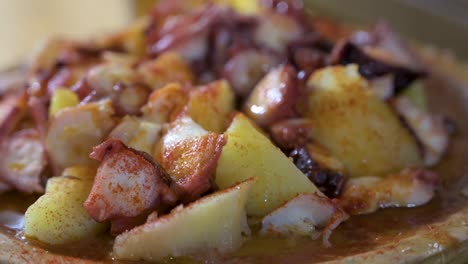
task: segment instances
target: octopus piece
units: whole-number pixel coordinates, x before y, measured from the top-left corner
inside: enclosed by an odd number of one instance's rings
[[[279,58],[277,56],[264,52],[259,51],[252,49],[247,49],[237,53],[226,62],[222,75],[231,85],[237,95],[244,98],[248,96],[255,86],[267,72],[280,62]]]
[[[117,84],[114,88],[116,94],[113,100],[113,104],[115,108],[116,114],[120,116],[129,115],[141,115],[141,107],[146,103],[150,93],[150,91],[147,87],[139,85],[135,85],[127,86]]]
[[[174,205],[177,199],[175,193],[170,189],[171,181],[168,175],[161,166],[153,161],[151,157],[143,153],[127,147],[120,140],[110,139],[95,147],[90,156],[100,162],[91,192],[85,202],[84,206],[90,216],[97,221],[101,222],[110,220],[113,226],[112,230],[114,234],[131,228],[138,224],[144,223],[146,217],[152,210],[163,209]]]
[[[0,147],[0,155],[3,159],[0,159],[0,182],[3,182],[15,189],[25,193],[41,193],[45,191],[41,183],[41,173],[47,165],[46,153],[38,132],[32,129],[27,129],[16,132],[10,137],[3,141]]]
[[[209,61],[208,62],[211,71],[218,76],[222,74],[224,66],[229,59],[236,54],[245,50],[258,48],[253,39],[253,33],[258,25],[258,21],[257,17],[251,16],[244,16],[237,13],[232,10],[227,10],[226,13],[219,17],[210,32],[210,53],[208,57]]]
[[[449,146],[450,140],[449,130],[447,131],[443,116],[433,115],[420,109],[407,98],[403,97],[399,97],[392,101],[392,105],[397,112],[403,119],[405,123],[413,133],[423,149],[423,155],[425,166],[432,166],[437,164],[446,152]]]
[[[367,53],[372,54],[384,60],[390,61],[393,64],[399,65],[413,70],[420,71],[424,69],[424,66],[421,61],[416,52],[386,23],[380,21],[371,31],[358,31],[351,36],[351,41],[355,44],[363,48]]]
[[[394,82],[395,78],[394,74],[387,74],[380,77],[375,78],[369,81],[372,88],[372,92],[379,98],[384,101],[388,100],[392,97],[394,96]]]
[[[86,76],[86,82],[93,91],[93,99],[99,99],[108,98],[112,100],[117,115],[122,116],[127,114],[132,115],[140,114],[140,109],[144,104],[146,102],[150,92],[147,88],[139,83],[139,78],[137,72],[128,65],[117,63],[105,63],[93,67],[89,70]]]
[[[373,52],[365,51],[358,46],[346,40],[343,40],[337,44],[336,44],[332,52],[331,59],[332,64],[340,64],[345,65],[353,63],[357,64],[359,67],[359,73],[366,79],[370,80],[392,74],[393,78],[392,77],[393,89],[392,96],[399,93],[405,89],[415,80],[425,76],[425,72],[417,68],[417,70],[400,65],[386,57],[392,57],[389,55],[381,55],[385,52],[377,52],[375,49]]]
[[[276,13],[269,12],[259,17],[259,23],[254,33],[254,39],[260,46],[265,47],[275,52],[280,53],[285,52],[288,44],[290,42],[300,39],[304,33],[304,30],[301,26],[295,19],[290,16],[285,15]]]
[[[291,150],[289,154],[297,168],[303,172],[305,176],[309,178],[315,185],[318,189],[329,197],[338,197],[344,187],[345,177],[343,171],[344,166],[324,149],[312,144],[308,144],[305,146],[298,146]]]
[[[80,66],[61,67],[48,81],[47,84],[48,95],[52,95],[55,90],[59,88],[70,87],[72,86],[84,77],[86,73],[86,67]]]
[[[340,197],[340,203],[347,213],[354,215],[359,214],[366,214],[374,212],[380,208],[395,207],[413,207],[425,204],[431,200],[434,195],[435,188],[438,181],[438,175],[430,171],[422,169],[406,169],[395,175],[390,175],[384,178],[370,176],[366,177],[352,178],[347,181],[344,187],[343,193]]]
[[[221,9],[213,6],[209,6],[192,13],[169,17],[162,26],[158,34],[157,40],[153,43],[150,43],[149,50],[150,54],[159,54],[166,51],[174,51],[180,54],[183,59],[191,63],[202,60],[206,57],[208,50],[208,40],[209,30],[221,12]]]
[[[308,73],[308,75],[315,70],[326,66],[329,58],[328,57],[333,48],[333,44],[329,41],[323,38],[320,34],[315,31],[309,31],[303,35],[300,39],[295,40],[288,43],[288,53],[289,59],[297,68],[302,70]]]
[[[29,65],[29,86],[28,90],[29,94],[40,97],[52,94],[54,89],[59,85],[71,85],[73,81],[79,79],[84,73],[84,68],[97,63],[100,61],[100,54],[105,50],[85,43],[81,43],[58,38],[51,38],[41,44],[31,58]]]
[[[94,146],[102,142],[115,125],[115,121],[112,117],[114,113],[110,99],[102,101],[79,105],[61,110],[51,119],[45,140],[45,145],[55,174],[59,175],[64,168],[74,165],[86,165],[94,162],[89,158],[89,154]]]
[[[42,139],[45,139],[47,134],[48,129],[49,111],[47,104],[48,98],[44,97],[39,97],[31,96],[28,100],[27,105],[28,105],[31,117],[39,134]]]
[[[219,135],[205,130],[197,124],[187,115],[181,114],[175,121],[171,123],[167,132],[161,140],[156,152],[156,158],[168,172],[176,183],[177,190],[183,202],[190,202],[195,200],[210,189],[212,187],[213,177],[216,167],[217,162],[221,154],[222,147],[226,144],[226,139],[223,135]]]
[[[280,148],[285,149],[293,149],[294,147],[301,146],[305,145],[311,138],[311,132],[313,128],[313,123],[310,119],[302,118],[293,118],[281,121],[274,124],[270,127],[270,133],[274,141]]]
[[[135,70],[131,68],[131,66],[127,64],[113,63],[103,63],[90,68],[87,73],[86,78],[87,83],[99,94],[112,94],[114,86],[118,83],[126,85],[130,85],[138,81],[138,76]]]
[[[297,116],[296,105],[300,98],[301,92],[296,77],[296,72],[292,66],[286,65],[284,66],[280,66],[272,70],[257,84],[247,100],[245,107],[245,113],[259,125],[263,127],[267,127],[279,121]]]
[[[11,94],[7,95],[1,99],[0,104],[0,142],[16,127],[18,123],[25,114],[27,110],[27,97],[26,93],[22,93],[18,94]]]
[[[349,216],[339,207],[333,203],[330,199],[316,194],[300,194],[283,205],[263,218],[262,225],[261,234],[271,234],[305,236],[309,236],[316,239],[322,233],[323,242],[325,246],[330,247],[329,237],[331,236],[333,230],[342,222],[348,219]]]
[[[153,153],[155,143],[159,140],[162,126],[160,124],[156,124],[139,119],[133,116],[125,116],[115,128],[113,129],[108,138],[118,139],[128,146],[139,151],[145,152],[149,154]]]

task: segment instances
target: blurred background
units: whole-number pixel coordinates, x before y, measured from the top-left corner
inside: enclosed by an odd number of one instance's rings
[[[5,69],[19,63],[34,47],[37,42],[52,34],[60,34],[80,38],[101,32],[110,31],[115,30],[129,23],[133,16],[133,1],[121,0],[44,0],[0,0],[0,70]]]
[[[21,62],[39,40],[43,39],[49,35],[59,34],[79,38],[117,29],[129,23],[133,18],[142,13],[152,4],[154,0],[58,0],[0,0],[0,70],[9,68]],[[450,50],[463,59],[468,61],[468,0],[389,0],[385,1],[363,0],[344,1],[340,0],[303,0],[313,14],[324,15],[359,24],[366,24],[375,22],[382,19],[390,22],[398,31],[410,38],[433,44],[443,49]]]

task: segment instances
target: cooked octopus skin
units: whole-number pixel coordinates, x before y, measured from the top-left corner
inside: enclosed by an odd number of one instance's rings
[[[263,218],[262,225],[261,234],[276,234],[285,235],[294,234],[313,237],[319,234],[319,230],[322,234],[322,238],[323,244],[327,247],[331,246],[329,239],[332,232],[342,222],[350,218],[342,209],[331,200],[325,197],[315,194],[300,194],[289,201]]]
[[[169,125],[169,129],[160,142],[161,146],[158,147],[156,158],[169,173],[175,182],[175,188],[181,200],[185,203],[192,202],[208,191],[212,188],[215,169],[222,150],[227,141],[226,136],[208,132],[202,128],[191,119],[183,114]]]
[[[296,72],[293,67],[289,65],[280,66],[270,71],[255,87],[245,105],[245,111],[247,115],[259,125],[263,127],[267,127],[279,121],[298,116],[296,107],[301,95],[301,91],[298,84],[296,76]]]
[[[19,94],[10,94],[3,97],[0,102],[0,142],[11,132],[15,129],[19,122],[22,117],[26,114],[27,110],[27,96],[24,92]]]
[[[413,207],[425,204],[431,200],[435,193],[435,189],[438,183],[439,177],[436,173],[423,169],[406,169],[397,174],[391,175],[384,178],[378,177],[361,177],[349,179],[344,186],[343,192],[339,199],[342,207],[351,215],[362,214],[366,214],[374,212],[380,208],[395,207]]]
[[[260,51],[253,49],[246,49],[238,52],[228,59],[223,68],[222,76],[228,80],[238,97],[244,98],[248,97],[256,85],[273,67],[279,63],[280,59],[276,56],[270,53]]]
[[[386,75],[390,73],[394,74],[393,87],[393,94],[397,94],[404,90],[413,81],[426,75],[426,73],[422,71],[403,67],[405,66],[396,65],[371,56],[372,55],[367,54],[356,45],[346,40],[344,40],[335,45],[331,59],[332,64],[341,64],[345,65],[355,63],[359,65],[359,72],[365,79],[372,79]]]
[[[117,225],[121,225],[126,222],[132,224],[140,215],[148,214],[153,210],[173,206],[178,198],[170,187],[171,183],[170,178],[162,167],[151,159],[152,158],[142,152],[126,147],[121,141],[113,139],[109,139],[96,147],[90,156],[100,162],[92,189],[87,199],[83,205],[92,218],[100,222],[109,220],[116,223]],[[119,226],[116,230],[121,231],[125,228]],[[127,229],[134,226],[126,226]]]
[[[325,167],[321,166],[315,161],[308,151],[307,147],[301,146],[297,146],[288,154],[293,160],[298,169],[302,171],[319,189],[321,191],[329,197],[337,197],[341,192],[344,185],[345,178],[343,173],[339,171],[335,171]]]
[[[447,122],[444,117],[430,114],[419,109],[407,98],[401,97],[392,101],[392,105],[398,114],[402,117],[406,124],[413,133],[422,148],[423,159],[426,166],[432,166],[438,163],[448,149],[450,140],[449,136],[450,128],[447,127]]]
[[[294,118],[290,119],[287,119],[273,124],[270,128],[270,133],[274,142],[282,149],[292,149],[296,147],[305,145],[311,138],[311,132],[313,129],[313,121],[309,119],[303,118]]]
[[[44,188],[41,182],[41,174],[46,166],[47,165],[46,152],[39,134],[35,129],[26,129],[16,132],[2,142],[0,146],[0,183],[4,183],[8,186],[25,193],[42,193]]]

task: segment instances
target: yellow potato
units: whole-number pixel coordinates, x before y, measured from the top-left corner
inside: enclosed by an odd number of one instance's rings
[[[368,82],[359,75],[356,64],[348,66],[336,66],[323,69],[314,73],[308,81],[308,85],[310,89],[309,100],[309,108],[307,117],[312,119],[315,125],[312,134],[312,138],[329,150],[333,156],[344,163],[346,169],[352,177],[367,176],[384,176],[390,173],[399,171],[407,167],[417,167],[421,165],[421,158],[416,142],[392,110],[389,105],[377,98],[372,92]]]
[[[59,88],[61,89],[56,89],[53,93],[51,100],[49,111],[49,116],[53,116],[57,112],[62,109],[75,106],[79,103],[79,99],[77,95],[77,94],[70,90],[65,88]]]
[[[236,0],[216,0],[215,3],[217,4],[230,6],[231,7],[235,10],[240,13],[247,14],[251,14],[253,15],[259,13],[261,10],[261,6],[258,1],[254,1]]]
[[[105,230],[106,226],[105,224],[98,223],[89,217],[83,205],[90,191],[96,171],[94,168],[83,166],[75,166],[65,170],[62,176],[49,179],[46,189],[46,193],[27,209],[24,219],[24,231],[26,236],[34,238],[49,244],[62,244],[80,240],[89,237],[91,237]]]
[[[216,173],[216,184],[221,188],[226,188],[236,183],[255,176],[257,180],[250,193],[247,203],[247,214],[254,216],[263,216],[269,213],[297,195],[301,193],[317,193],[321,194],[314,184],[294,165],[292,161],[281,152],[270,140],[257,130],[243,114],[237,114],[225,134],[227,135],[227,142],[222,151],[221,156],[218,162]]]
[[[116,237],[114,245],[114,256],[118,259],[158,261],[165,257],[172,256],[176,257],[203,253],[207,251],[215,251],[221,253],[231,252],[240,247],[244,239],[242,234],[249,234],[245,210],[245,206],[249,190],[255,181],[251,179],[236,186],[205,197],[185,207],[182,205],[172,210],[170,214],[160,217],[151,215],[146,224],[122,234]]]
[[[188,105],[189,116],[197,123],[205,129],[217,133],[223,133],[227,127],[229,122],[228,119],[228,115],[234,108],[234,94],[228,82],[224,80],[216,81],[195,90],[191,93]]]

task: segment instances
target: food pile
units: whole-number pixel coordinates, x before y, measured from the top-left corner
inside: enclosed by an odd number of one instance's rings
[[[439,162],[449,146],[450,122],[442,116],[431,114],[425,105],[423,80],[429,74],[415,53],[384,23],[366,31],[346,30],[322,20],[306,17],[301,1],[227,1],[223,4],[199,5],[198,1],[169,1],[160,1],[150,13],[121,32],[98,36],[85,42],[54,37],[41,44],[25,67],[25,85],[2,87],[0,106],[0,190],[44,194],[26,211],[23,232],[26,237],[50,244],[68,244],[108,232],[115,236],[112,255],[117,259],[140,260],[158,260],[170,256],[201,255],[209,252],[226,253],[239,249],[249,236],[321,237],[325,246],[332,246],[329,239],[339,224],[354,215],[371,213],[386,207],[411,207],[425,204],[433,197],[439,176],[429,169]]]

